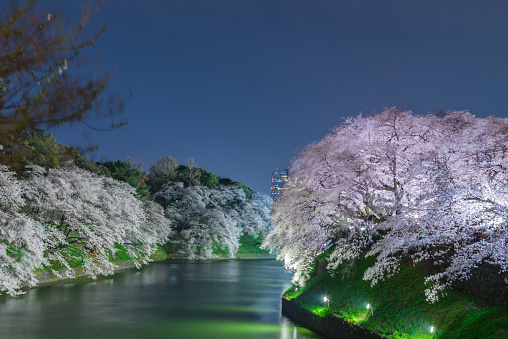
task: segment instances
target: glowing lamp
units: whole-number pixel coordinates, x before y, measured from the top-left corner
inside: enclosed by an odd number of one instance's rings
[[[372,316],[374,312],[373,313],[373,309],[371,305],[370,304],[369,302],[367,305],[367,309],[370,309],[371,311]]]
[[[327,304],[327,307],[329,307],[329,300],[325,295],[324,297],[324,302],[328,303]]]

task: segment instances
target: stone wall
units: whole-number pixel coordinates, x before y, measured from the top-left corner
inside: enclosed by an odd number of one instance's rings
[[[462,281],[457,281],[452,284],[452,287],[456,290],[470,294],[480,299],[489,305],[496,306],[508,306],[508,285],[505,281],[508,277],[508,273],[506,272],[499,274],[500,268],[498,265],[492,265],[484,263],[472,271],[470,279]]]
[[[383,337],[369,330],[348,322],[336,315],[329,315],[326,317],[321,317],[301,307],[293,301],[282,297],[282,314],[285,315],[293,321],[302,325],[327,338],[342,339],[382,339]]]
[[[275,255],[268,253],[237,253],[236,256],[237,259],[275,259]]]
[[[228,256],[230,255],[224,254],[216,255],[212,258],[204,259],[201,260],[214,260],[237,259],[276,259],[275,255],[268,253],[237,253],[235,257],[232,258]],[[169,254],[167,259],[173,259],[182,260],[189,259],[187,256],[179,254]]]
[[[48,284],[59,281],[70,280],[81,277],[86,277],[86,275],[81,272],[79,267],[76,272],[75,278],[60,278],[56,276],[50,271],[41,272],[36,274],[36,278],[38,282],[37,286]],[[136,265],[130,260],[128,261],[115,262],[116,267],[114,271],[124,270],[122,269],[132,268]]]

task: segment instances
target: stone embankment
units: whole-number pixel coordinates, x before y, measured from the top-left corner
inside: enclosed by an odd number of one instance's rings
[[[41,272],[36,274],[36,278],[38,282],[37,286],[54,283],[55,282],[67,280],[73,280],[77,278],[87,277],[87,274],[82,273],[78,270],[74,278],[61,278],[56,276],[53,272],[49,271]],[[134,268],[135,266],[134,262],[130,261],[115,262],[116,267],[114,272],[130,268]]]
[[[470,294],[484,301],[487,305],[496,306],[508,306],[508,274],[505,272],[500,273],[502,268],[498,265],[493,265],[484,263],[472,270],[470,278],[467,280],[457,281],[452,284],[452,287],[456,290]]]
[[[225,254],[217,255],[215,257],[211,258],[203,259],[204,260],[214,260],[237,259],[275,259],[275,255],[268,253],[237,253],[235,257],[229,257],[229,256]],[[182,260],[189,259],[188,257],[184,255],[174,254],[169,254],[167,259],[177,259]]]
[[[334,314],[329,315],[325,317],[321,317],[308,310],[304,309],[293,301],[282,297],[282,314],[303,326],[327,338],[340,339],[382,339],[383,337],[369,330],[348,322],[345,320]]]

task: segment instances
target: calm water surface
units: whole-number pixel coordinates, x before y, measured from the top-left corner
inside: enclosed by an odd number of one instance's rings
[[[220,261],[173,261],[153,263],[140,270],[131,269],[120,272],[111,277],[106,277],[93,281],[83,279],[69,283],[61,283],[29,290],[26,294],[18,297],[0,296],[0,338],[283,338],[319,338],[308,330],[298,327],[280,315],[280,299],[282,294],[290,285],[291,276],[276,260],[224,260]]]

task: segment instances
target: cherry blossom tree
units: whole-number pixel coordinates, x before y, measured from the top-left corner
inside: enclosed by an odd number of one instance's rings
[[[48,259],[43,255],[48,246],[52,246],[63,240],[58,233],[50,231],[40,223],[21,211],[25,203],[22,194],[23,190],[14,173],[9,171],[6,166],[0,165],[0,292],[6,292],[12,295],[20,294],[19,289],[25,282],[32,286],[36,284],[34,270],[48,264]]]
[[[247,202],[242,205],[243,209],[243,213],[241,213],[241,222],[244,233],[258,235],[264,238],[272,229],[272,220],[270,214],[271,214],[273,201],[268,194],[264,194],[259,192],[254,192],[251,198],[247,198]]]
[[[164,221],[161,210],[152,202],[144,202],[136,198],[136,191],[129,184],[105,177],[74,167],[46,170],[37,166],[32,166],[23,183],[31,216],[44,224],[49,228],[60,232],[62,240],[47,248],[47,255],[50,260],[59,262],[67,268],[62,273],[54,271],[55,274],[63,274],[70,277],[75,273],[69,262],[78,258],[83,262],[83,271],[94,278],[99,274],[112,274],[115,265],[108,260],[117,250],[117,244],[122,245],[137,266],[148,261],[155,248],[155,244],[166,238],[170,231],[168,221]]]
[[[451,112],[441,119],[441,133],[446,136],[436,146],[423,171],[427,174],[426,189],[420,193],[420,197],[411,207],[410,213],[392,218],[393,228],[389,234],[373,246],[368,255],[377,255],[378,264],[365,272],[365,279],[371,279],[374,284],[383,278],[386,272],[396,272],[397,262],[397,250],[410,255],[414,262],[429,259],[438,264],[444,264],[446,268],[427,278],[428,288],[426,292],[427,300],[434,303],[456,279],[469,279],[472,270],[483,262],[499,265],[501,273],[506,272],[508,265],[508,252],[506,244],[508,187],[506,148],[508,133],[508,119],[490,118],[479,119],[466,112]]]
[[[56,276],[72,277],[76,274],[72,264],[79,261],[85,274],[94,277],[100,274],[111,274],[115,266],[110,260],[121,245],[137,266],[143,263],[147,263],[157,244],[164,244],[171,232],[171,226],[168,219],[164,217],[164,209],[158,204],[145,198],[141,200],[137,198],[135,189],[128,184],[71,166],[46,170],[38,166],[32,165],[20,180],[16,179],[16,174],[10,171],[6,166],[0,165],[0,291],[13,295],[19,294],[23,285],[34,286],[38,283],[34,272],[44,267],[53,267],[57,262],[66,269],[52,271]]]
[[[213,251],[216,246],[227,248],[231,257],[235,255],[239,246],[239,239],[242,233],[255,234],[266,234],[271,226],[269,215],[270,211],[270,201],[265,195],[255,194],[252,199],[247,198],[243,190],[234,186],[217,185],[214,190],[206,186],[186,186],[181,182],[172,183],[170,182],[154,195],[154,199],[165,207],[165,215],[171,222],[173,228],[179,236],[172,241],[180,247],[180,253],[188,257],[205,258],[213,257]]]
[[[280,246],[279,257],[285,260],[287,266],[296,270],[296,279],[304,280],[315,257],[333,245],[329,268],[334,269],[343,262],[353,260],[369,249],[368,255],[377,255],[377,263],[365,272],[365,277],[374,284],[396,273],[400,264],[401,255],[411,255],[415,262],[430,258],[437,264],[447,263],[446,270],[428,277],[427,298],[433,302],[454,280],[467,278],[473,268],[483,261],[499,264],[502,271],[506,271],[506,184],[506,139],[508,135],[508,123],[506,119],[491,118],[479,119],[464,111],[452,111],[443,116],[431,115],[420,116],[399,108],[391,108],[370,117],[359,116],[348,120],[319,142],[306,147],[292,166],[291,181],[282,199],[274,205],[273,218],[276,226],[265,242],[264,247]],[[481,233],[481,241],[472,241],[473,232]]]

